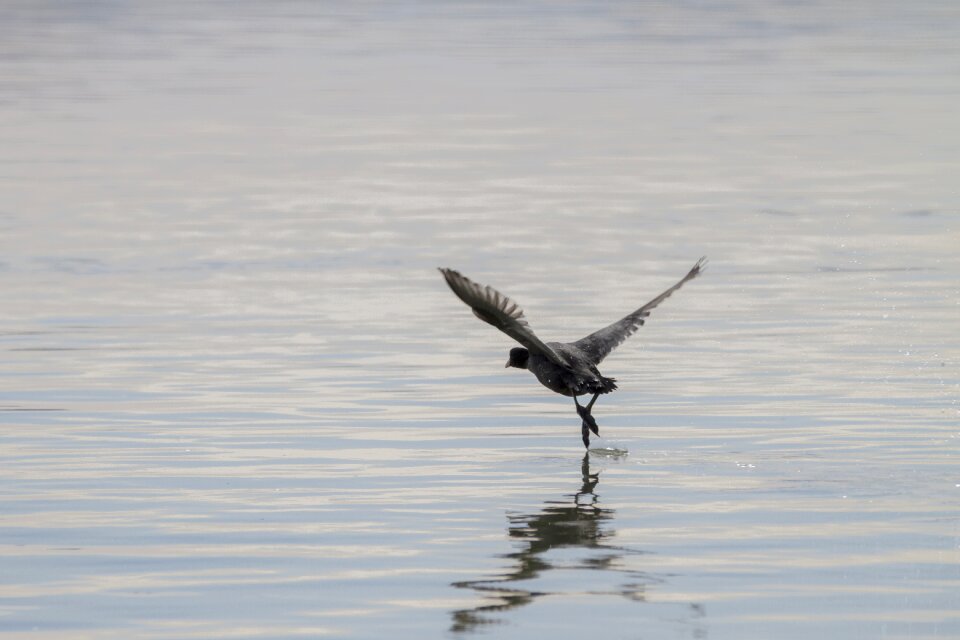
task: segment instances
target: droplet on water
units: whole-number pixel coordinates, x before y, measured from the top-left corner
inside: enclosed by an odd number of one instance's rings
[[[616,458],[627,456],[629,452],[626,448],[622,448],[613,446],[608,446],[604,447],[595,447],[589,449],[589,453],[600,456]]]

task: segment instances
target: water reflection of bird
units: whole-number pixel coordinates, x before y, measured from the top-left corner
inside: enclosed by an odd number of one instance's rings
[[[579,490],[558,500],[549,500],[537,513],[509,515],[508,535],[522,544],[515,552],[501,556],[510,560],[511,565],[502,575],[490,579],[470,580],[453,583],[454,587],[473,590],[486,596],[488,603],[473,608],[452,610],[451,634],[458,635],[474,632],[502,621],[495,616],[556,595],[566,602],[581,600],[583,596],[612,596],[653,608],[647,615],[669,620],[668,629],[682,633],[671,633],[670,637],[706,638],[704,606],[694,602],[682,604],[679,612],[676,603],[661,603],[658,608],[647,601],[646,587],[665,583],[665,577],[631,568],[625,558],[646,552],[611,543],[615,533],[611,526],[616,512],[611,508],[602,506],[596,490],[600,474],[591,472],[590,455],[586,453],[581,463],[581,482]],[[598,571],[622,577],[626,580],[610,590],[579,590],[573,593],[536,590],[530,583],[549,571]],[[555,574],[544,582],[548,584],[581,584],[580,575],[564,581]],[[551,557],[550,550],[565,550]],[[598,580],[588,580],[595,586]],[[663,607],[671,612],[666,616]],[[583,550],[579,555],[573,549]]]
[[[557,393],[573,397],[577,411],[582,420],[582,441],[589,448],[589,433],[598,434],[598,426],[592,415],[592,409],[599,395],[614,391],[617,387],[615,380],[602,375],[596,367],[610,352],[638,329],[652,310],[688,281],[698,276],[705,266],[705,258],[701,258],[680,281],[635,311],[616,322],[573,343],[542,342],[531,329],[522,310],[516,303],[491,287],[477,284],[453,269],[439,269],[452,291],[471,308],[477,317],[501,330],[523,346],[511,349],[507,366],[530,370],[544,386]],[[585,407],[578,402],[577,395],[594,394]]]
[[[606,529],[605,524],[614,518],[614,510],[600,506],[594,490],[599,481],[599,475],[590,472],[589,454],[585,454],[581,467],[582,483],[579,491],[559,501],[549,501],[538,514],[509,516],[509,537],[523,541],[524,545],[520,550],[503,556],[516,563],[506,574],[495,579],[457,582],[453,586],[472,589],[497,597],[496,603],[452,612],[453,621],[451,632],[467,632],[495,622],[489,615],[523,606],[542,596],[551,595],[546,592],[510,587],[509,583],[535,579],[543,572],[557,568],[542,555],[551,549],[577,547],[602,551],[591,555],[577,566],[561,568],[588,569],[611,569],[617,558],[633,551],[608,545],[604,541],[614,533]],[[636,585],[628,585],[626,589],[636,593]]]

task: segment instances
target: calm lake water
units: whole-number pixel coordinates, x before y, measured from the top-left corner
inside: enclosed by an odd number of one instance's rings
[[[500,638],[923,639],[960,637],[960,15],[957,2],[483,3],[437,2],[14,2],[0,8],[0,629],[3,638]],[[624,315],[675,282],[704,253],[710,268],[664,304],[601,368],[621,385],[594,408],[607,446],[630,454],[584,453],[572,403],[541,388],[528,372],[502,368],[511,340],[472,317],[434,268],[449,265],[514,297],[545,340],[575,340]]]

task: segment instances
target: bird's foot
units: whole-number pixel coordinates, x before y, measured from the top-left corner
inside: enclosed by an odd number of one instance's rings
[[[582,440],[586,449],[589,449],[590,441],[590,430],[587,423],[584,421],[582,424]]]
[[[599,435],[599,428],[595,419],[589,409],[578,405],[577,410],[579,415],[582,419],[584,428],[590,427],[589,428],[594,434]]]

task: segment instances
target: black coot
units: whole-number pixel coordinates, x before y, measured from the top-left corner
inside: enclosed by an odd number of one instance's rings
[[[603,376],[596,367],[610,352],[638,329],[652,310],[688,281],[698,276],[705,269],[706,259],[702,257],[680,281],[632,313],[606,327],[572,343],[542,342],[529,326],[520,307],[514,302],[491,287],[478,284],[453,269],[439,268],[452,291],[471,308],[477,317],[501,330],[523,346],[511,349],[506,367],[529,369],[543,385],[554,392],[573,397],[577,411],[582,420],[582,437],[585,447],[589,447],[589,434],[591,430],[598,435],[598,425],[590,412],[599,395],[614,391],[617,387],[615,379]],[[577,395],[594,394],[589,403],[584,406],[579,403]]]

